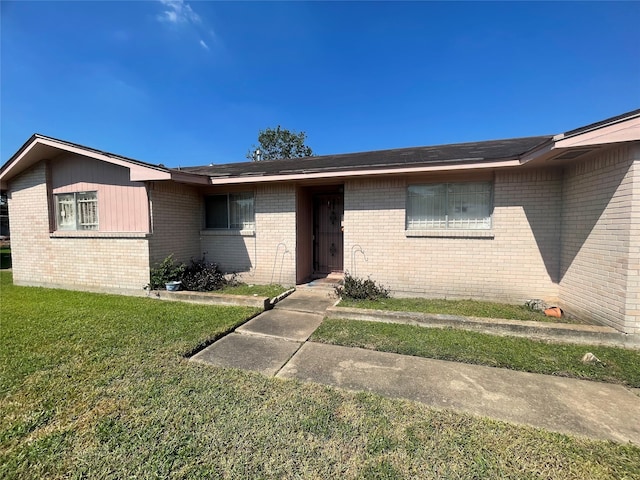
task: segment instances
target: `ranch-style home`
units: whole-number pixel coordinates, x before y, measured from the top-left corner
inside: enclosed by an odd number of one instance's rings
[[[562,134],[260,162],[248,162],[177,169],[146,163],[41,135],[35,134],[0,168],[0,187],[8,192],[13,274],[15,284],[144,294],[152,266],[172,253],[179,262],[205,256],[227,271],[239,272],[247,283],[299,284],[315,276],[344,271],[379,281],[399,296],[496,299],[517,302],[538,298],[560,305],[565,311],[608,325],[628,334],[640,334],[640,109]]]

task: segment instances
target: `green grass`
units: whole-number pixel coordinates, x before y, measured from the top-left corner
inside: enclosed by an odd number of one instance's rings
[[[10,247],[6,246],[2,246],[4,247],[0,247],[0,269],[7,269],[11,268],[12,264],[11,259],[11,251]]]
[[[237,295],[256,296],[273,298],[288,290],[288,288],[276,284],[262,285],[258,285],[236,284],[238,285],[224,287],[224,288],[217,292],[218,293]]]
[[[636,446],[584,439],[429,408],[420,404],[388,399],[368,393],[352,393],[318,385],[268,378],[257,374],[187,362],[183,355],[199,345],[221,334],[254,313],[254,309],[212,306],[12,286],[10,272],[0,272],[1,329],[0,354],[0,478],[406,478],[445,479],[449,478],[574,479],[640,478],[640,449]]]
[[[449,328],[445,329],[373,322],[331,319],[324,321],[311,337],[313,341],[403,354],[539,373],[629,385],[640,388],[640,351],[613,347],[551,343],[507,336],[498,336]],[[593,352],[605,365],[585,365],[580,361],[585,352]]]
[[[575,323],[575,321],[565,317],[561,319],[547,317],[541,312],[531,310],[523,305],[515,305],[492,302],[471,300],[456,300],[409,298],[387,298],[376,300],[362,300],[342,299],[339,306],[356,308],[414,312],[436,314],[444,314],[477,317],[506,319],[555,322],[560,321],[564,323]]]

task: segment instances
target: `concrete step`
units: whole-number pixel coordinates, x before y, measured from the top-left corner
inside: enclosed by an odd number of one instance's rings
[[[274,310],[287,310],[312,313],[323,315],[327,308],[334,305],[339,300],[328,290],[308,288],[295,289],[296,291],[275,305]]]

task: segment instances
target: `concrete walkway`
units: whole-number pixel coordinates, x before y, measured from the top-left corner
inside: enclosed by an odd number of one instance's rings
[[[268,311],[261,314],[197,354],[191,359],[220,366],[252,370],[271,376],[320,383],[350,390],[375,392],[386,396],[417,401],[438,408],[449,408],[454,410],[559,432],[640,445],[640,395],[623,386],[472,365],[317,343],[305,342],[322,321],[326,311],[335,301],[326,287],[300,289]]]
[[[286,364],[322,322],[326,309],[335,303],[337,299],[330,297],[330,290],[326,288],[303,288],[297,290],[291,295],[276,304],[275,308],[257,316],[234,331],[193,356],[191,360],[204,362],[219,366],[250,370],[273,376]]]

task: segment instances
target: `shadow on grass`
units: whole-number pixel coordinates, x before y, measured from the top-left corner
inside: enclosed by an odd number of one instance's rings
[[[0,269],[9,269],[12,267],[11,252],[10,247],[6,247],[2,246],[4,247],[0,247]]]

